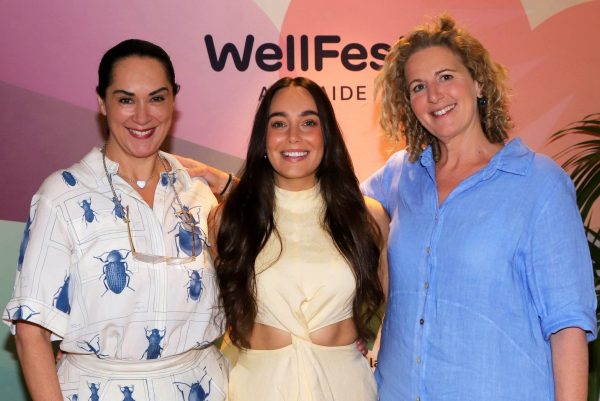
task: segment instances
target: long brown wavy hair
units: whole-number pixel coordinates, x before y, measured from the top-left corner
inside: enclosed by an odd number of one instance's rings
[[[331,104],[324,90],[311,80],[301,77],[280,79],[267,90],[256,113],[245,162],[239,182],[222,205],[219,229],[216,238],[218,256],[215,260],[221,299],[230,339],[237,347],[248,348],[250,335],[257,315],[255,262],[258,255],[272,234],[279,237],[274,219],[275,178],[273,168],[265,156],[269,111],[274,95],[284,87],[301,87],[307,90],[315,101],[324,139],[324,155],[316,173],[321,193],[326,205],[323,223],[340,252],[348,262],[356,279],[356,293],[353,303],[353,317],[359,337],[369,339],[375,335],[368,327],[383,301],[383,291],[377,275],[380,253],[381,235],[376,223],[367,210],[354,170]]]
[[[492,59],[489,53],[479,41],[465,30],[457,27],[454,19],[443,13],[430,24],[418,27],[399,39],[393,46],[385,59],[384,64],[376,80],[376,92],[382,94],[382,101],[380,122],[383,129],[391,138],[398,139],[403,135],[406,139],[409,158],[413,163],[428,145],[432,146],[434,159],[438,162],[440,155],[439,141],[421,125],[412,110],[410,101],[408,84],[405,77],[405,67],[408,60],[415,52],[434,46],[444,46],[456,54],[470,73],[471,77],[482,86],[482,102],[478,102],[479,115],[484,133],[490,143],[504,143],[508,136],[508,130],[513,126],[508,111],[508,91],[506,69]]]

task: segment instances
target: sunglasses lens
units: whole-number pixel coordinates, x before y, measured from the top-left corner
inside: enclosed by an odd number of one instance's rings
[[[180,265],[194,262],[196,258],[194,256],[184,257],[171,257],[163,256],[134,252],[132,257],[136,260],[140,262],[152,264],[156,264],[165,263],[169,265]]]

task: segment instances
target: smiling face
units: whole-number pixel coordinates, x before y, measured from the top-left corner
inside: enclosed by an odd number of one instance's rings
[[[405,72],[405,78],[408,83],[409,96],[412,110],[417,118],[424,128],[442,142],[446,144],[455,138],[465,135],[484,135],[480,121],[477,106],[477,98],[481,92],[479,84],[474,80],[458,56],[449,49],[442,46],[432,46],[416,52],[406,61]]]
[[[324,155],[324,144],[321,123],[314,99],[306,89],[296,86],[290,86],[279,90],[274,96],[270,106],[266,140],[266,153],[275,174],[275,183],[279,188],[296,191],[312,188],[317,183],[316,172]]]
[[[107,87],[105,100],[98,96],[98,100],[101,112],[106,116],[109,130],[109,137],[106,147],[107,156],[116,161],[121,162],[131,161],[141,158],[154,157],[169,132],[172,122],[174,106],[174,98],[173,89],[167,78],[163,65],[155,59],[148,57],[131,56],[117,62],[113,67],[111,84]]]

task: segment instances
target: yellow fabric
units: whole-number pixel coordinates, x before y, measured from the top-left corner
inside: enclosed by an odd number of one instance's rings
[[[273,234],[255,262],[258,312],[256,322],[290,332],[293,344],[277,350],[242,350],[239,354],[230,376],[229,397],[230,401],[331,401],[335,400],[352,401],[368,401],[377,399],[375,382],[367,361],[358,351],[354,344],[340,347],[327,347],[313,344],[310,339],[310,332],[352,317],[352,304],[355,292],[355,280],[352,272],[346,261],[340,254],[329,235],[322,227],[324,204],[317,186],[309,190],[293,192],[276,188],[275,222],[280,238]]]
[[[325,347],[303,341],[295,341],[292,345],[278,350],[240,350],[237,363],[231,371],[230,376],[228,399],[233,401],[377,401],[376,384],[367,360],[356,348],[355,344],[339,347]]]
[[[275,327],[307,340],[309,333],[323,327],[352,317],[352,304],[355,292],[355,282],[353,273],[322,224],[324,205],[318,186],[308,190],[294,192],[276,188],[275,195],[275,222],[283,247],[282,251],[277,235],[272,235],[257,258],[255,269],[256,275],[258,312],[256,322]]]

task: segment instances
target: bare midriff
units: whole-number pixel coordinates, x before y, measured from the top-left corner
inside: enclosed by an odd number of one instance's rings
[[[357,340],[357,331],[353,319],[350,318],[345,320],[323,327],[310,333],[310,340],[315,344],[323,346],[341,346],[351,344]],[[287,331],[259,323],[255,323],[249,340],[251,349],[264,350],[273,350],[286,347],[292,343],[291,334]]]

